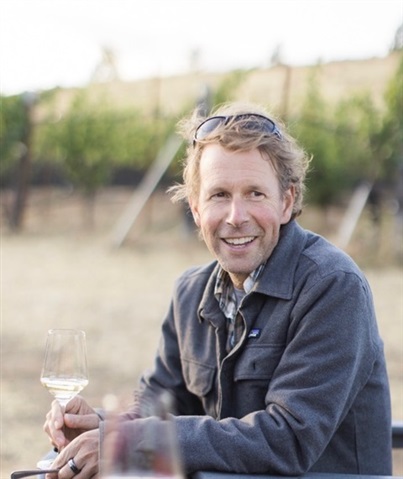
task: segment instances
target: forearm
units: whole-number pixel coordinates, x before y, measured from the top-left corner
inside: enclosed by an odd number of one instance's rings
[[[210,417],[179,417],[174,419],[180,451],[186,473],[192,473],[198,470],[213,470],[225,472],[245,473],[249,474],[268,473],[282,475],[296,475],[304,473],[309,469],[310,459],[300,447],[292,431],[285,421],[278,423],[263,410],[240,419],[232,418],[217,421]],[[276,431],[280,432],[281,440],[276,437]]]

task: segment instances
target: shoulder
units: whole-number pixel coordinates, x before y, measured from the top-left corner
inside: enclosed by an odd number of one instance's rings
[[[321,276],[326,276],[330,274],[334,275],[352,275],[364,281],[364,274],[354,260],[346,253],[323,237],[310,231],[306,231],[306,243],[301,255],[302,263],[305,267],[310,264],[317,272]]]
[[[305,288],[316,284],[319,288],[339,279],[343,280],[348,277],[353,281],[359,283],[366,283],[364,275],[352,258],[325,238],[311,231],[304,229],[294,221],[289,224],[283,229],[280,240],[272,256],[267,264],[265,275],[267,282],[276,283],[271,288],[282,294],[285,298],[291,298],[297,284],[303,284]]]
[[[361,310],[364,315],[373,315],[374,311],[372,294],[370,285],[364,273],[353,259],[343,251],[324,238],[308,231],[306,243],[295,271],[294,284],[294,292],[298,291],[307,293],[308,297],[325,300],[334,305],[339,301],[346,307],[356,311]]]
[[[296,224],[292,229],[288,243],[290,263],[293,267],[294,275],[292,283],[294,289],[298,284],[306,290],[313,287],[318,291],[323,291],[331,287],[333,291],[355,292],[363,295],[363,298],[371,298],[370,287],[366,278],[363,272],[355,261],[346,253],[327,239],[311,231],[302,228]]]

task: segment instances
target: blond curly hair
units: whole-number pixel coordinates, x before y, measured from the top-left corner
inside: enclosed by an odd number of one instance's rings
[[[310,160],[303,148],[298,145],[295,139],[288,134],[283,124],[268,113],[266,109],[260,106],[242,103],[232,103],[223,105],[214,111],[210,116],[221,116],[230,117],[229,121],[223,122],[200,140],[194,141],[197,128],[206,118],[200,116],[197,108],[188,118],[184,118],[178,125],[179,132],[188,143],[184,160],[183,183],[172,186],[168,191],[173,202],[194,200],[198,198],[200,185],[200,178],[199,165],[204,147],[209,144],[216,143],[231,151],[249,151],[257,148],[265,159],[266,157],[271,163],[279,180],[280,190],[283,195],[291,186],[295,186],[295,197],[292,214],[293,219],[301,213],[305,188],[304,183]],[[259,115],[270,118],[275,124],[281,134],[272,134],[263,128],[243,128],[246,120],[238,120],[237,116],[246,114],[258,115],[254,122],[259,120]],[[264,118],[259,121],[266,122]]]

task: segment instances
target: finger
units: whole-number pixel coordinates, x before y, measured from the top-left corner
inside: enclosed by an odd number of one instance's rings
[[[63,414],[61,410],[56,406],[55,407],[52,402],[52,405],[50,410],[46,415],[45,422],[43,427],[46,432],[50,432],[51,428],[56,424],[57,425],[61,422],[63,422]]]
[[[91,478],[98,473],[99,464],[98,463],[99,459],[98,455],[99,449],[99,431],[93,430],[80,435],[61,451],[51,466],[59,469],[58,479],[70,479],[74,476],[75,479],[87,479]],[[69,462],[72,458],[79,472],[69,465]]]
[[[79,413],[83,406],[84,405],[86,404],[84,400],[81,396],[77,395],[79,396],[74,396],[67,404],[65,408],[65,412],[67,413],[74,414],[79,414]]]
[[[56,430],[62,429],[64,424],[64,418],[63,420],[64,413],[64,409],[56,400],[52,402],[50,413],[49,411],[48,416],[50,428],[52,431],[52,428]]]
[[[73,472],[70,468],[68,464],[67,464],[61,468],[58,472],[58,474],[55,478],[55,476],[49,476],[49,478],[46,475],[46,479],[71,479],[74,477],[74,479],[86,478],[89,476],[86,476],[85,471],[81,471],[78,473]]]
[[[45,476],[46,479],[58,479],[59,475],[58,477],[58,473],[47,473]]]
[[[64,419],[65,425],[71,429],[75,429],[90,430],[98,428],[100,419],[97,414],[78,415],[70,414],[65,414]]]
[[[84,464],[83,460],[79,457],[79,453],[73,458],[70,457],[63,466],[59,469],[57,477],[59,479],[72,479],[74,476],[74,479],[87,479],[97,473],[97,469],[96,464],[88,465],[90,464]],[[46,479],[54,479],[53,475]],[[74,461],[71,462],[71,458]]]
[[[77,474],[69,467],[68,462],[77,452],[73,447],[70,446],[63,449],[57,456],[52,464],[52,468],[59,469],[57,476],[50,474],[46,476],[46,479],[67,479],[71,478]]]
[[[91,414],[95,412],[86,402],[83,397],[80,396],[76,396],[70,400],[67,405],[66,408],[65,412],[72,414],[76,414],[81,415]]]
[[[43,428],[49,437],[51,441],[56,447],[61,448],[66,445],[66,439],[63,430],[64,425],[63,414],[63,410],[61,406],[55,400],[52,404],[51,410],[47,414],[45,423]]]
[[[64,407],[60,405],[60,404],[57,400],[53,400],[51,406],[51,411],[50,411],[54,419],[60,420],[61,419],[62,420],[64,412]]]

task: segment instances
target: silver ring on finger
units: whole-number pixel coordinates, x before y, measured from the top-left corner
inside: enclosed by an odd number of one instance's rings
[[[82,470],[78,468],[74,460],[74,458],[70,458],[67,464],[72,471],[75,475],[80,473],[81,471]]]

